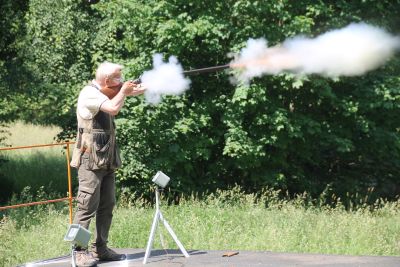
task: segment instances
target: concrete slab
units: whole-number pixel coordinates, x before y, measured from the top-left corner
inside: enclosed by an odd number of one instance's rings
[[[400,257],[372,256],[354,256],[332,255],[283,253],[256,251],[217,251],[195,250],[188,250],[189,258],[184,257],[179,250],[153,250],[147,264],[143,266],[143,261],[145,249],[115,249],[116,251],[127,254],[127,260],[118,262],[99,262],[98,266],[104,267],[117,266],[124,266],[129,267],[140,266],[159,267],[163,266],[174,267],[202,267],[206,266],[225,267],[250,267],[254,266],[261,267],[302,267],[306,266],[315,267],[400,267]],[[39,266],[54,267],[64,267],[71,266],[71,257],[67,255],[61,257],[30,263],[23,265],[29,267]],[[228,252],[238,252],[238,254],[230,257],[223,256]]]

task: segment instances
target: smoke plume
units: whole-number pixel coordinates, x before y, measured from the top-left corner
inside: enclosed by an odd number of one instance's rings
[[[345,76],[352,76],[361,75],[378,67],[385,63],[400,47],[400,37],[392,35],[380,28],[363,23],[351,24],[344,28],[330,31],[313,39],[299,36],[286,40],[280,45],[268,48],[266,39],[252,39],[248,40],[247,45],[231,63],[231,67],[239,69],[238,79],[247,83],[252,77],[258,77],[265,74],[277,74],[285,71],[294,73],[305,74],[319,74],[330,77]]]
[[[146,101],[153,104],[158,104],[162,99],[162,95],[179,95],[189,88],[190,80],[185,78],[183,75],[183,71],[182,67],[174,56],[169,57],[168,63],[163,62],[161,54],[155,54],[153,57],[153,69],[149,71],[144,72],[141,78],[143,85],[147,87],[145,94]]]

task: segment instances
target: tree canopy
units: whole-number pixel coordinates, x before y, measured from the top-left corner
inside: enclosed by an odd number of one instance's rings
[[[339,195],[349,192],[362,192],[374,186],[378,196],[392,197],[399,193],[400,157],[399,129],[400,87],[400,60],[396,57],[382,67],[363,76],[332,79],[314,75],[299,78],[291,74],[271,75],[253,79],[250,86],[230,84],[228,72],[193,76],[190,89],[182,96],[168,96],[158,105],[148,105],[142,97],[130,98],[118,118],[118,140],[122,149],[124,164],[118,173],[120,184],[138,195],[148,191],[152,175],[161,170],[172,177],[171,188],[176,194],[209,191],[238,184],[247,190],[255,192],[267,186],[285,189],[292,193],[307,191],[317,195],[328,188]],[[394,34],[398,33],[400,1],[288,1],[252,1],[248,0],[204,1],[177,0],[155,1],[131,0],[103,1],[91,6],[88,1],[4,0],[0,5],[2,15],[0,48],[0,91],[1,95],[0,121],[20,119],[47,124],[57,124],[65,129],[63,138],[74,136],[76,99],[80,89],[92,77],[97,64],[105,60],[123,64],[126,77],[137,77],[151,67],[153,53],[162,53],[165,58],[175,54],[185,69],[225,64],[229,62],[228,54],[241,50],[249,38],[265,37],[272,46],[296,35],[316,36],[329,30],[343,27],[353,22],[364,22],[381,27]]]

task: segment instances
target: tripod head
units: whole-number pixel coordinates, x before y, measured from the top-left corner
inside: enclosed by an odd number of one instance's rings
[[[157,185],[157,188],[161,188],[164,189],[168,183],[169,183],[170,179],[167,175],[160,171],[159,170],[153,178],[152,181],[153,182]]]

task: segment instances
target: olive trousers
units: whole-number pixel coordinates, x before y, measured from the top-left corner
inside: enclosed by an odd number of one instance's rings
[[[74,224],[78,224],[88,230],[92,218],[96,217],[96,225],[94,235],[94,242],[91,246],[95,249],[104,249],[107,245],[108,237],[113,215],[113,209],[116,203],[115,194],[115,171],[113,170],[102,169],[98,170],[88,170],[88,159],[84,155],[81,159],[81,164],[78,169],[79,188],[77,197],[78,207],[74,219]]]

